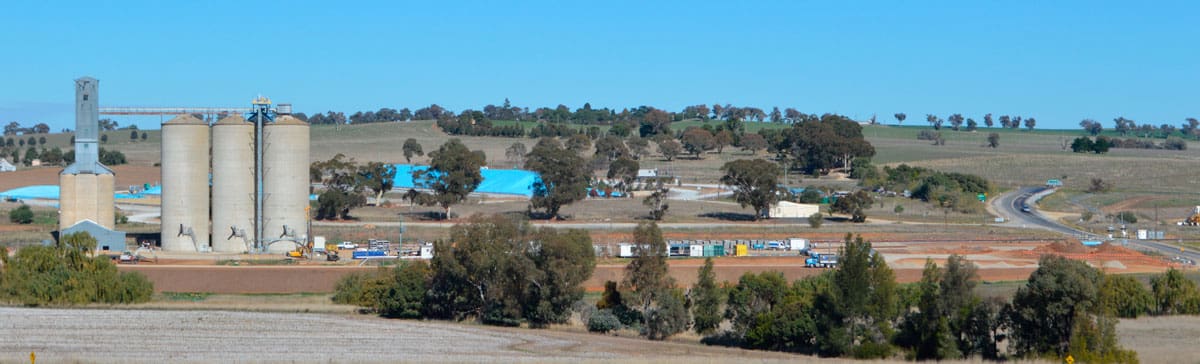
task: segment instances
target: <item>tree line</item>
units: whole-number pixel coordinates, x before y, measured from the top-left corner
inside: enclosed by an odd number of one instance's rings
[[[756,107],[714,103],[710,106],[705,104],[689,105],[678,111],[669,111],[646,105],[618,109],[612,108],[595,108],[588,102],[575,109],[561,104],[554,107],[539,107],[535,108],[515,106],[506,98],[501,105],[488,104],[479,109],[466,109],[461,112],[480,112],[482,116],[490,120],[534,121],[594,125],[612,125],[646,118],[679,121],[690,119],[709,120],[723,120],[736,119],[752,122],[797,123],[812,117],[794,108],[786,108],[781,111],[779,107],[773,107],[769,112]],[[310,116],[304,113],[293,113],[295,117],[313,124],[355,124],[389,122],[402,122],[414,120],[446,120],[462,114],[434,104],[414,110],[404,107],[398,109],[385,107],[375,111],[358,111],[347,117],[343,112],[328,111]]]
[[[1185,138],[1192,138],[1200,140],[1200,121],[1195,118],[1185,118],[1185,122],[1181,124],[1178,128],[1173,125],[1165,123],[1157,126],[1151,123],[1145,123],[1138,125],[1136,121],[1122,117],[1118,117],[1112,120],[1114,125],[1113,131],[1123,137],[1127,136],[1131,134],[1140,138],[1160,138],[1165,139],[1175,136]],[[1081,128],[1093,136],[1099,136],[1104,130],[1103,125],[1099,122],[1092,119],[1084,119],[1079,124]]]
[[[22,153],[20,149],[16,147],[9,147],[5,146],[0,148],[0,158],[8,158],[15,163],[20,163],[26,166],[31,166],[34,160],[38,160],[44,166],[65,166],[75,162],[75,153],[73,149],[65,151],[58,147],[40,149],[31,146]],[[112,166],[126,164],[127,160],[125,156],[122,152],[115,150],[110,150],[103,148],[99,148],[98,153],[99,160],[103,165]]]
[[[1151,278],[1150,289],[1131,276],[1107,275],[1085,263],[1053,255],[1041,256],[1039,267],[1010,299],[981,297],[975,290],[979,280],[974,263],[952,254],[943,267],[928,259],[920,282],[900,286],[886,262],[864,239],[847,234],[837,269],[789,283],[780,272],[746,273],[734,284],[717,283],[711,258],[697,271],[698,279],[692,287],[682,287],[669,275],[665,242],[656,223],[640,223],[633,233],[638,254],[628,262],[621,281],[606,281],[603,295],[593,304],[584,303],[580,284],[589,278],[596,265],[586,231],[537,229],[506,216],[474,217],[469,223],[456,226],[449,241],[437,241],[432,263],[410,262],[394,268],[348,276],[337,285],[336,302],[359,305],[385,317],[471,320],[485,324],[537,328],[563,323],[576,314],[591,332],[630,330],[652,340],[662,340],[692,329],[708,344],[839,357],[935,360],[976,357],[991,360],[1072,356],[1083,362],[1136,362],[1137,354],[1118,345],[1115,329],[1116,318],[1200,313],[1200,292],[1195,283],[1173,269]]]
[[[1137,149],[1187,150],[1187,143],[1179,137],[1170,137],[1161,143],[1156,143],[1152,141],[1132,138],[1111,138],[1107,136],[1097,136],[1093,138],[1085,136],[1074,138],[1069,146],[1072,151],[1076,153],[1090,153],[1103,154],[1114,148]]]
[[[936,130],[940,130],[948,125],[951,130],[956,131],[964,130],[967,131],[975,131],[980,127],[980,123],[973,118],[965,117],[962,114],[956,113],[943,118],[933,114],[926,114],[926,122]],[[1022,126],[1028,130],[1032,130],[1036,127],[1037,121],[1034,117],[1029,117],[1002,115],[994,119],[993,114],[989,113],[982,116],[982,127],[991,128],[998,125],[1002,129],[1020,129]],[[897,113],[893,115],[898,124],[902,125],[907,118],[906,113]],[[870,123],[875,124],[873,116]]]

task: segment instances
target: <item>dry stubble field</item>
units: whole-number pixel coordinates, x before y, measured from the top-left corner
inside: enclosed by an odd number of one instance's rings
[[[566,327],[537,330],[439,322],[384,319],[353,314],[146,310],[0,308],[0,338],[0,363],[24,363],[34,351],[40,362],[139,363],[278,362],[371,363],[414,362],[570,362],[705,363],[748,362],[771,363],[798,362],[850,363],[855,361],[697,345],[693,338],[681,338],[666,342],[585,333]],[[1145,363],[1196,362],[1193,349],[1200,340],[1200,317],[1164,317],[1121,321],[1117,328],[1121,344],[1136,351]]]

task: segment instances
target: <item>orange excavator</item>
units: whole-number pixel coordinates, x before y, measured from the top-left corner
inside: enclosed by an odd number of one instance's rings
[[[1200,226],[1200,206],[1196,206],[1193,210],[1191,215],[1181,222],[1180,221],[1179,225],[1192,226]]]

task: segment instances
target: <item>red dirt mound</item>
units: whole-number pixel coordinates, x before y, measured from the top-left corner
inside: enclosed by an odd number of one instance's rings
[[[1082,245],[1076,242],[1062,241],[1058,241],[1034,249],[1033,251],[1038,254],[1085,254],[1093,252],[1093,249]]]

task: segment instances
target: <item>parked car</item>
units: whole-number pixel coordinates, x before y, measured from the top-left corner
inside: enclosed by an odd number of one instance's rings
[[[343,241],[337,245],[338,249],[353,249],[357,248],[357,244],[354,243],[349,241]]]

